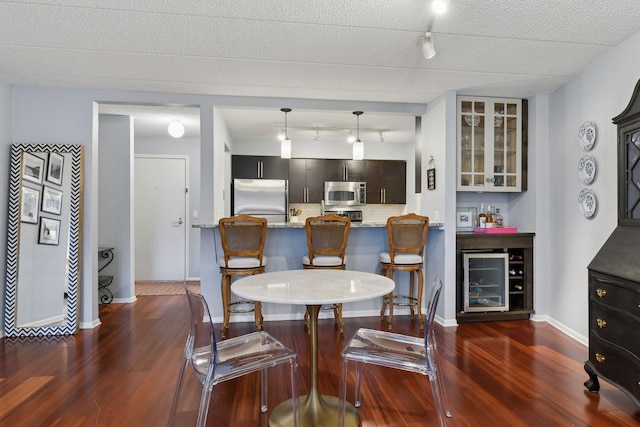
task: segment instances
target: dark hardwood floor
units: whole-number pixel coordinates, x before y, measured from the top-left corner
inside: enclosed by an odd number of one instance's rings
[[[0,426],[166,426],[187,329],[187,309],[185,296],[146,296],[134,303],[101,307],[102,325],[92,330],[82,330],[76,336],[45,339],[22,339],[4,338],[0,340]],[[640,411],[625,394],[602,380],[600,394],[590,393],[582,386],[587,377],[582,367],[587,355],[587,349],[547,324],[524,321],[461,324],[456,328],[436,328],[447,394],[453,416],[447,423],[452,426],[640,426]],[[415,426],[436,425],[429,380],[425,377],[383,368],[366,367],[363,380],[363,403],[360,411],[363,426]],[[208,420],[209,426],[268,426],[268,414],[259,413],[259,380],[256,374],[216,386],[213,393]],[[346,337],[350,337],[358,327],[382,328],[379,318],[345,318],[345,334],[341,337],[331,319],[320,320],[319,387],[322,393],[337,395],[339,382],[339,354]],[[302,321],[265,322],[265,329],[296,350],[301,360],[301,395],[309,389],[309,345]],[[200,391],[199,382],[189,373],[176,421],[177,426],[195,425]],[[285,366],[270,369],[270,409],[288,397],[288,375]],[[418,323],[399,315],[394,322],[394,332],[419,335]],[[231,324],[230,336],[252,332],[252,324]],[[352,401],[353,381],[350,377],[349,397]]]

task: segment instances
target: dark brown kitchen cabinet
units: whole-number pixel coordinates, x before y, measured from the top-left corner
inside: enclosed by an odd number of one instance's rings
[[[325,178],[324,173],[327,160],[321,159],[291,159],[289,162],[289,199],[290,203],[320,203],[324,196],[324,184]]]
[[[388,160],[366,160],[366,167],[367,196],[367,204],[406,204],[406,162],[402,161]]]
[[[360,181],[364,182],[366,179],[366,162],[362,160],[324,159],[324,181],[345,181],[356,182]]]
[[[251,179],[289,179],[289,159],[285,159],[275,156],[254,156],[234,155],[232,158],[232,178]]]
[[[533,249],[534,233],[481,234],[470,232],[461,232],[456,234],[457,284],[457,312],[456,317],[458,322],[529,319],[533,311]],[[499,254],[506,256],[507,279],[505,286],[505,294],[501,300],[507,302],[502,312],[491,309],[483,310],[476,308],[472,310],[465,310],[465,306],[469,306],[468,302],[469,295],[473,292],[473,298],[480,301],[492,292],[495,279],[491,277],[489,268],[484,276],[481,268],[476,269],[475,276],[472,281],[465,283],[465,277],[474,277],[467,271],[465,275],[465,256],[481,257],[486,254],[488,259]]]

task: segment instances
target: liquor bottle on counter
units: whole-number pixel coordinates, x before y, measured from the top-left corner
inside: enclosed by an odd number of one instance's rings
[[[481,228],[486,228],[487,219],[487,215],[484,211],[484,205],[485,204],[481,203],[479,212],[478,217],[478,227]]]
[[[488,207],[486,215],[486,223],[485,227],[488,228],[494,228],[495,224],[493,214],[493,206],[495,205],[488,205]]]
[[[494,217],[495,221],[496,227],[504,227],[503,220],[504,222],[503,217],[500,212],[500,208],[496,208],[496,212]]]

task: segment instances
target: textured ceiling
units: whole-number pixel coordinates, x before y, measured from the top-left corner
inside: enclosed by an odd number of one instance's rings
[[[448,14],[434,18],[425,0],[270,0],[183,0],[60,0],[22,1],[0,2],[0,81],[16,85],[90,88],[248,96],[416,103],[426,103],[447,90],[456,90],[459,94],[522,97],[551,92],[640,29],[640,10],[637,0],[451,0]],[[434,35],[437,56],[426,62],[416,41],[430,28]]]

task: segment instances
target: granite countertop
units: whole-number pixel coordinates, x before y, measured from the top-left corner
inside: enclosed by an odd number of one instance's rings
[[[305,222],[299,221],[300,222],[278,223],[269,223],[268,226],[269,229],[288,229],[305,228]],[[351,228],[386,228],[386,222],[351,222]],[[201,224],[191,224],[192,228],[209,229],[217,228],[218,224],[205,223]],[[430,228],[435,227],[437,228],[444,227],[444,222],[430,222]]]

